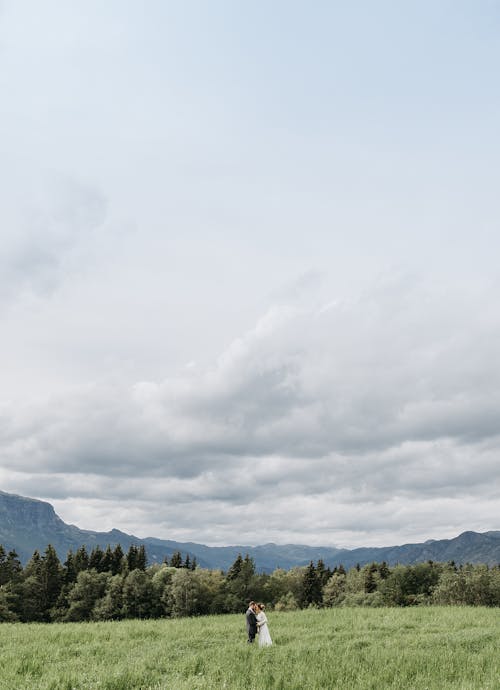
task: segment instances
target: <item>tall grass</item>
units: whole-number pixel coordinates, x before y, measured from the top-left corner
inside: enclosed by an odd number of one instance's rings
[[[275,644],[266,650],[246,643],[244,616],[225,616],[190,619],[69,624],[4,624],[0,626],[0,687],[12,690],[24,689],[65,690],[98,688],[107,690],[224,688],[245,690],[284,689],[288,690],[348,688],[383,690],[387,688],[442,690],[453,688],[477,690],[500,690],[500,614],[498,609],[429,607],[401,609],[333,609],[269,614],[270,628]]]

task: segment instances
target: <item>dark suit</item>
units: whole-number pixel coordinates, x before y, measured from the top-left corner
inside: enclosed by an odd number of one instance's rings
[[[257,619],[255,613],[250,607],[246,612],[246,623],[248,635],[248,642],[250,643],[254,642],[255,637],[257,632]]]

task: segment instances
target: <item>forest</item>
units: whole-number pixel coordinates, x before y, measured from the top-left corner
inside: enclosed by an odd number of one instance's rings
[[[287,570],[277,569],[270,574],[257,572],[252,557],[239,555],[226,572],[201,568],[187,555],[176,552],[163,563],[148,565],[145,547],[132,545],[125,554],[121,547],[93,548],[90,554],[84,546],[69,554],[62,564],[53,546],[48,545],[44,553],[36,551],[24,568],[14,550],[7,552],[0,544],[0,622],[66,622],[180,617],[243,612],[251,599],[265,603],[269,608],[279,611],[292,611],[297,609],[360,606],[369,607],[443,605],[500,606],[500,566],[428,562],[390,567],[384,562],[344,569],[341,565],[330,570],[321,560]]]

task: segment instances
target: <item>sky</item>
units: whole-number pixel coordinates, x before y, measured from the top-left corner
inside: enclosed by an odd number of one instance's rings
[[[121,529],[136,535],[212,544],[296,543],[348,547],[397,544],[500,528],[500,196],[497,183],[500,158],[500,5],[495,1],[350,2],[289,0],[151,2],[0,0],[0,489],[49,501],[64,520],[89,530]]]

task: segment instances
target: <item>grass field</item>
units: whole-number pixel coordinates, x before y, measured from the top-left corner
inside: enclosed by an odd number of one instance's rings
[[[269,614],[270,628],[275,644],[266,650],[246,643],[244,616],[224,616],[189,619],[78,624],[0,624],[0,687],[10,689],[42,689],[62,690],[99,688],[104,690],[218,688],[256,690],[275,688],[303,690],[343,688],[375,689],[500,689],[500,613],[499,609],[430,607],[399,609],[333,609]]]

